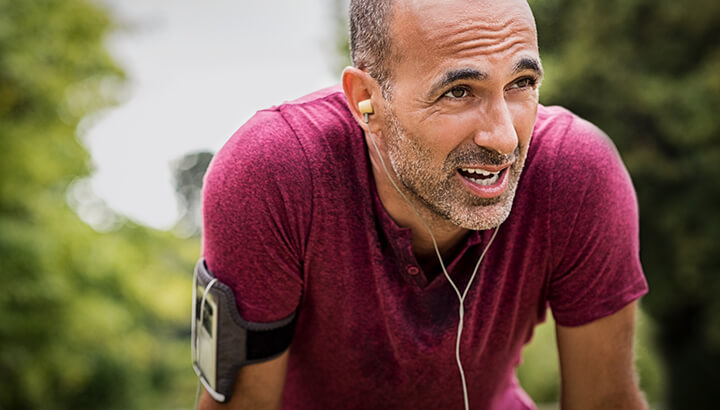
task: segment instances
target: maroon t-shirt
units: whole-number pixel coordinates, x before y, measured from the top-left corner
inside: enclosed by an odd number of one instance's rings
[[[210,271],[235,291],[241,316],[252,322],[273,322],[297,312],[297,325],[291,346],[284,396],[285,409],[434,409],[463,407],[462,385],[454,357],[459,301],[443,274],[424,274],[411,249],[411,230],[399,227],[384,209],[376,192],[363,133],[353,118],[340,88],[332,88],[258,113],[234,135],[214,158],[205,180],[203,253]],[[559,107],[540,107],[525,167],[510,216],[503,225],[488,252],[467,297],[461,351],[472,408],[508,410],[535,408],[516,382],[515,368],[536,324],[543,321],[548,304],[558,324],[569,326],[581,325],[613,313],[648,291],[639,261],[637,204],[632,184],[613,144],[598,128]],[[464,287],[481,252],[493,232],[471,231],[459,255],[447,262],[450,275]]]

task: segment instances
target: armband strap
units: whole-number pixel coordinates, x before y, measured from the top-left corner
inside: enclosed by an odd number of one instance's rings
[[[283,319],[269,323],[256,323],[245,320],[239,315],[233,290],[218,280],[207,268],[202,258],[195,267],[193,283],[193,313],[191,331],[191,340],[193,367],[200,380],[206,389],[216,401],[225,402],[230,399],[237,373],[242,366],[269,360],[282,354],[290,345],[295,325],[296,312]]]

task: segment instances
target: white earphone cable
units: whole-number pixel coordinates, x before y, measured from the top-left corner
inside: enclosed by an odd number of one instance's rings
[[[462,294],[448,273],[436,242],[433,232],[424,220],[415,206],[399,188],[391,176],[380,152],[369,126],[369,113],[364,113],[364,120],[368,127],[368,134],[377,153],[382,167],[389,180],[395,189],[410,206],[430,235],[434,249],[439,261],[444,275],[454,290],[459,300],[459,319],[456,343],[456,360],[462,383],[465,410],[469,410],[469,406],[468,389],[460,354],[460,345],[464,322],[464,301],[475,278],[480,265],[497,234],[499,230],[500,224],[496,227],[491,238],[481,254],[475,266],[472,274]]]

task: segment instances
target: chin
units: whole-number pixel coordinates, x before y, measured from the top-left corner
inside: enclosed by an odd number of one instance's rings
[[[511,211],[515,193],[513,189],[505,193],[509,195],[491,204],[473,205],[454,210],[449,216],[449,220],[454,224],[465,229],[474,230],[488,230],[499,226],[507,219]]]

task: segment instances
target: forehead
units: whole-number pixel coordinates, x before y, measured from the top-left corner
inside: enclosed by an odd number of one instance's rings
[[[510,66],[522,55],[533,57],[537,56],[537,38],[534,20],[527,2],[522,0],[398,0],[394,6],[392,23],[390,27],[392,41],[397,57],[394,68],[402,69],[402,66],[410,66],[420,76],[460,65],[469,66],[477,66],[483,70],[492,73],[492,66],[497,63],[506,63]]]

